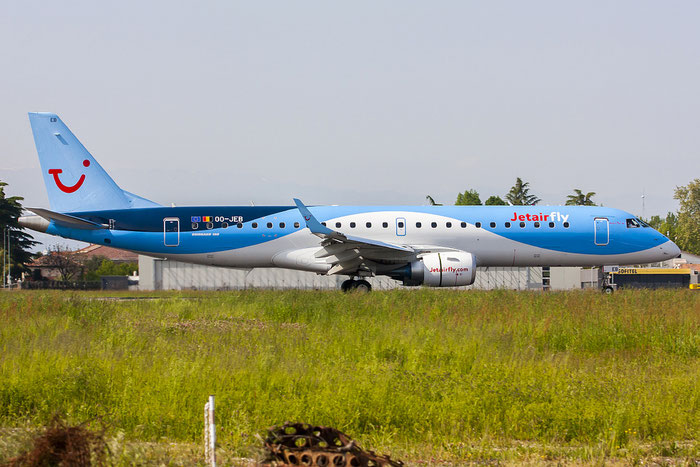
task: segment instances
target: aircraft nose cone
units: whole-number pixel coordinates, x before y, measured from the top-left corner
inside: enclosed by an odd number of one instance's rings
[[[680,248],[673,242],[670,240],[660,246],[665,256],[669,258],[675,258],[680,256],[681,252]]]
[[[672,253],[671,253],[673,257],[678,257],[681,255],[681,251],[680,249],[675,243],[671,242],[672,248]]]

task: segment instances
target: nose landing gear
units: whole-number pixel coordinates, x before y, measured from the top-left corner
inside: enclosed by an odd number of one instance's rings
[[[341,285],[341,291],[346,292],[354,291],[366,293],[366,292],[370,292],[372,288],[369,282],[365,280],[358,280],[351,279],[344,281]]]

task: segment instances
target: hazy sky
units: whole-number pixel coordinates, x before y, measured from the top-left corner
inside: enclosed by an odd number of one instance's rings
[[[646,193],[646,216],[678,209],[672,190],[700,176],[700,3],[695,1],[503,2],[432,1],[274,2],[168,2],[3,2],[0,8],[0,126],[0,179],[9,182],[8,192],[26,197],[25,206],[49,206],[26,112],[51,110],[59,115],[121,187],[164,204],[290,204],[294,195],[311,204],[424,204],[426,193],[443,203],[453,203],[459,191],[475,188],[485,200],[490,194],[504,195],[518,176],[531,183],[532,190],[547,204],[561,204],[574,187],[597,192],[596,202],[642,214],[641,193]]]

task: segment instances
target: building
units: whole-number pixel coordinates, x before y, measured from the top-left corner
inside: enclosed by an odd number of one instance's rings
[[[346,276],[326,276],[309,272],[275,268],[260,268],[243,270],[193,264],[153,258],[141,255],[138,259],[139,265],[139,290],[239,290],[251,288],[278,289],[306,289],[329,290],[339,289]],[[543,268],[539,267],[503,268],[478,268],[474,285],[458,288],[466,290],[472,289],[553,290],[600,289],[599,268],[564,267]],[[680,259],[671,260],[663,264],[653,265],[659,267],[687,267],[700,269],[700,257],[684,253]],[[374,290],[385,290],[401,287],[400,283],[386,277],[368,278]]]
[[[92,244],[76,251],[74,253],[85,259],[90,259],[95,257],[99,257],[107,259],[116,263],[137,263],[139,255],[129,251],[117,249],[102,245]]]
[[[141,255],[139,259],[139,290],[238,290],[252,288],[279,289],[304,289],[333,290],[340,289],[340,284],[348,278],[344,276],[327,276],[309,272],[275,268],[259,268],[246,270],[200,265],[153,258]],[[514,289],[519,290],[542,289],[542,268],[478,268],[475,284],[460,289]],[[387,277],[382,276],[367,279],[375,290],[385,290],[401,287],[400,283]]]
[[[50,251],[26,265],[32,272],[32,280],[61,280],[62,276],[69,275],[80,275],[85,261],[94,258],[102,258],[107,259],[116,263],[138,263],[138,254],[101,245],[96,245],[92,244],[84,248],[73,251],[66,250]]]

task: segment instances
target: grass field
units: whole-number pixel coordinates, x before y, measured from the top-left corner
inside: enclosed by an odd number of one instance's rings
[[[122,458],[152,450],[160,461],[183,464],[199,458],[204,403],[209,394],[216,394],[219,441],[225,459],[256,456],[257,434],[283,421],[303,421],[340,428],[366,447],[412,463],[486,461],[507,462],[649,462],[689,462],[700,457],[700,293],[691,291],[625,291],[608,296],[595,292],[539,293],[502,291],[464,292],[416,289],[359,294],[301,291],[267,291],[162,293],[153,300],[112,301],[100,293],[0,293],[0,437],[0,463],[27,443],[22,436],[59,414],[74,423],[99,417],[107,423],[113,443],[122,443]]]

